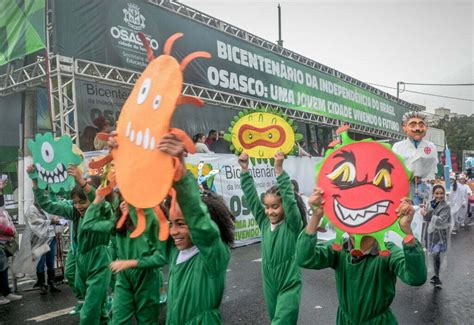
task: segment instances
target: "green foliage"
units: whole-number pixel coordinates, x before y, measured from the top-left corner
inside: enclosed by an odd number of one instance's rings
[[[444,130],[446,138],[447,144],[451,151],[455,153],[458,166],[461,168],[462,164],[462,150],[474,150],[474,114],[469,115],[471,116],[454,117],[449,120],[446,117],[440,120],[438,124],[433,126],[435,127]]]

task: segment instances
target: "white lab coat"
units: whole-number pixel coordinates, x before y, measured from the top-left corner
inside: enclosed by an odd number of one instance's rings
[[[438,157],[435,145],[431,142],[422,139],[419,143],[417,149],[409,137],[405,140],[395,143],[392,150],[404,159],[405,164],[410,171],[413,172],[413,176],[421,177],[424,180],[429,180],[434,179],[437,172]]]
[[[466,216],[468,212],[468,204],[469,196],[471,195],[471,191],[470,187],[466,184],[462,184],[458,182],[456,191],[451,191],[449,195],[449,201],[452,215],[454,220],[456,224],[460,224],[464,223]]]

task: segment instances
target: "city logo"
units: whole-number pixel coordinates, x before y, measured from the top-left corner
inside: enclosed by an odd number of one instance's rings
[[[137,30],[143,30],[145,27],[145,17],[141,14],[140,13],[140,7],[137,5],[132,3],[128,3],[128,9],[123,8],[125,9],[122,10],[124,14],[124,22],[131,28]]]

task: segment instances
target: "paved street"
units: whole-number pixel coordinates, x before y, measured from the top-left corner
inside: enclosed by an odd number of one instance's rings
[[[453,239],[448,258],[448,269],[442,273],[443,289],[437,291],[428,283],[421,287],[410,287],[398,282],[396,298],[392,306],[400,324],[461,324],[474,324],[474,226],[463,228]],[[221,308],[225,324],[269,324],[263,299],[260,269],[260,245],[257,244],[233,250],[232,259],[229,266],[226,290]],[[0,307],[0,323],[9,325],[39,322],[43,324],[78,324],[78,319],[64,314],[74,305],[74,299],[70,290],[66,285],[59,285],[63,292],[56,295],[40,296],[38,291],[23,291],[24,299]],[[299,324],[335,324],[337,301],[333,270],[318,271],[304,270],[304,287],[301,304]],[[32,286],[32,283],[24,283],[19,287],[24,290]]]

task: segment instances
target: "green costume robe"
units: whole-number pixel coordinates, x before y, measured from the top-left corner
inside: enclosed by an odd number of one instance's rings
[[[80,311],[80,323],[89,325],[103,323],[107,323],[107,317],[103,308],[111,275],[109,268],[111,258],[108,246],[110,241],[110,229],[113,228],[115,217],[111,205],[107,202],[102,202],[99,204],[91,204],[87,210],[84,217],[80,219],[79,226],[77,256],[77,268],[75,284],[84,298],[84,303]]]
[[[397,324],[396,319],[390,308],[395,295],[397,276],[407,285],[419,286],[425,283],[427,277],[424,252],[421,245],[417,240],[416,245],[404,245],[402,249],[392,243],[388,242],[387,247],[391,252],[391,256],[385,257],[377,255],[367,255],[357,263],[353,265],[351,253],[347,250],[335,251],[331,248],[332,241],[318,243],[316,234],[309,234],[304,230],[297,241],[297,260],[300,267],[315,269],[322,269],[330,267],[335,270],[336,284],[339,303],[337,318],[337,324]]]
[[[135,317],[138,324],[158,324],[159,318],[159,304],[160,288],[161,284],[159,268],[165,264],[165,243],[159,241],[158,237],[159,229],[159,225],[156,215],[152,209],[144,209],[146,220],[146,227],[144,232],[138,238],[130,238],[131,233],[135,227],[133,229],[127,229],[124,234],[115,233],[115,248],[117,260],[125,260],[134,259],[138,260],[138,264],[137,268],[133,268],[122,271],[117,274],[114,291],[112,324],[130,324],[133,317]],[[135,208],[129,204],[129,216],[134,226],[137,224],[137,216]]]
[[[60,216],[68,220],[72,221],[71,230],[72,235],[71,237],[71,241],[66,261],[64,275],[68,283],[77,299],[81,300],[84,298],[81,294],[79,290],[75,285],[77,245],[77,238],[80,215],[73,205],[73,200],[52,201],[45,191],[38,188],[34,188],[33,191],[36,201],[43,210],[49,213]],[[95,198],[95,190],[92,186],[91,189],[86,195],[89,201],[92,202]]]
[[[246,201],[252,212],[257,222],[261,232],[262,272],[264,295],[270,319],[273,324],[297,324],[302,283],[300,270],[295,259],[295,251],[297,239],[302,227],[301,217],[288,174],[284,172],[276,178],[280,191],[285,216],[281,223],[272,232],[271,224],[258,195],[251,175],[248,172],[241,174],[241,185]]]
[[[177,194],[177,199],[188,227],[192,241],[199,251],[196,255],[177,265],[179,252],[170,238],[168,299],[167,310],[167,325],[198,324],[222,324],[219,308],[223,294],[227,268],[230,258],[230,248],[222,241],[218,226],[212,221],[206,206],[202,201],[195,179],[189,171],[183,178],[174,184]]]

